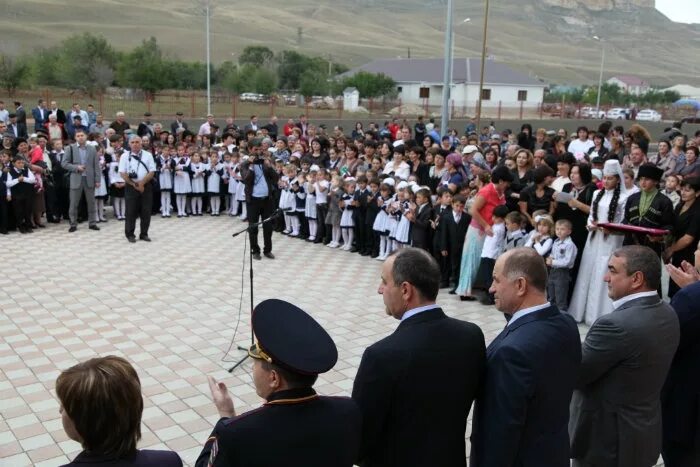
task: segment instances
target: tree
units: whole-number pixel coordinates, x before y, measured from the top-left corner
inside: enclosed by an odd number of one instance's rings
[[[122,85],[129,86],[141,89],[151,96],[165,87],[167,83],[166,76],[167,68],[162,56],[162,52],[155,38],[151,38],[142,42],[142,44],[126,55],[120,64],[118,72],[119,82]]]
[[[371,98],[383,96],[394,93],[396,89],[396,83],[392,78],[382,73],[375,74],[363,71],[360,71],[354,75],[343,80],[344,87],[356,87],[362,97]]]
[[[304,72],[308,63],[308,57],[295,51],[285,50],[278,57],[278,75],[280,88],[285,89],[299,89],[301,76]]]
[[[268,66],[273,60],[274,56],[274,52],[265,46],[246,46],[239,58],[239,64],[244,65],[252,65],[258,67]]]
[[[61,44],[59,56],[56,64],[57,70],[55,77],[57,83],[70,88],[81,88],[86,90],[91,94],[96,91],[100,91],[113,83],[117,59],[117,54],[111,46],[103,36],[95,36],[87,32],[80,35],[73,35],[65,39]]]
[[[20,58],[10,57],[6,55],[0,55],[0,86],[7,91],[8,95],[12,96],[19,86],[24,83],[25,79],[29,76],[30,66],[26,59]]]
[[[271,70],[264,68],[259,68],[255,70],[251,79],[253,83],[254,92],[265,95],[271,95],[277,88],[277,76]]]
[[[329,90],[329,84],[326,75],[317,72],[313,70],[306,70],[301,74],[299,85],[299,91],[301,95],[307,97],[315,95],[327,95]]]

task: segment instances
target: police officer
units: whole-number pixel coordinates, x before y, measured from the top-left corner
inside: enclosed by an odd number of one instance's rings
[[[241,165],[241,169],[247,203],[247,219],[251,225],[269,217],[274,212],[274,191],[277,185],[278,175],[270,161],[269,154],[262,154],[260,139],[254,139],[249,143],[250,151],[249,159]],[[272,253],[272,236],[273,226],[270,221],[263,225],[263,238],[264,242],[263,251],[264,256],[270,259],[276,258]],[[252,254],[255,259],[261,260],[260,247],[258,243],[258,228],[257,226],[249,228],[249,235]]]
[[[361,416],[358,406],[349,398],[319,396],[312,387],[319,374],[330,370],[337,362],[337,349],[331,337],[313,318],[294,305],[277,299],[262,301],[253,311],[252,324],[257,342],[248,352],[253,359],[253,379],[257,394],[267,401],[259,408],[237,416],[225,384],[208,377],[213,398],[221,418],[216,425],[196,463],[196,467],[217,466],[260,466],[351,467],[358,458],[361,426]]]
[[[151,153],[142,149],[142,142],[140,137],[134,134],[129,139],[130,152],[123,154],[119,162],[119,173],[126,183],[125,190],[126,213],[125,232],[128,242],[136,243],[135,232],[136,217],[140,217],[140,239],[147,242],[151,241],[148,235],[148,231],[150,224],[153,200],[152,185],[151,181],[154,177],[156,168],[154,159]]]

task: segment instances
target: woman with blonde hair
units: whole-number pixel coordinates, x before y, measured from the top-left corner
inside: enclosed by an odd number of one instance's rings
[[[136,372],[129,362],[119,356],[107,356],[88,360],[63,371],[56,380],[56,392],[60,402],[63,427],[68,437],[80,443],[83,450],[68,466],[105,464],[114,467],[141,467],[157,465],[163,467],[182,467],[182,461],[175,452],[152,450],[137,450],[137,444],[141,437],[141,421],[143,406],[140,381]]]

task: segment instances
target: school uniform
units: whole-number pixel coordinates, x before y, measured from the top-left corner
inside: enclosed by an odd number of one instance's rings
[[[32,211],[33,199],[35,191],[34,187],[35,179],[34,175],[30,169],[26,167],[22,170],[18,170],[14,166],[10,168],[5,177],[5,196],[10,195],[13,209],[18,230],[22,233],[32,233]],[[18,181],[20,176],[24,177],[22,182]]]
[[[353,213],[354,230],[355,232],[354,237],[356,246],[350,251],[354,252],[358,251],[361,253],[365,253],[367,203],[367,199],[370,193],[369,187],[365,187],[365,189],[361,189],[357,188],[353,196],[353,200],[357,202],[358,205]]]
[[[553,241],[552,237],[547,237],[537,240],[534,239],[538,234],[537,230],[532,230],[524,246],[530,248],[534,248],[540,256],[544,258],[548,256],[550,252],[552,247]]]
[[[7,196],[8,190],[6,185],[6,181],[7,173],[3,171],[0,166],[0,234],[8,234],[8,212],[9,204],[7,200]]]
[[[351,205],[354,200],[354,194],[343,193],[339,198],[344,202],[345,206],[342,211],[340,222],[340,227],[344,229],[352,229],[354,226],[353,212],[355,211],[355,206]]]
[[[328,211],[328,205],[329,183],[327,180],[323,179],[315,181],[316,205],[318,222],[316,239],[313,241],[316,243],[320,243],[324,241],[330,230],[326,228],[326,218]]]
[[[440,250],[449,252],[447,256],[450,266],[451,272],[450,276],[456,287],[459,281],[462,253],[467,230],[471,221],[471,216],[464,211],[458,218],[456,213],[451,210],[444,213],[440,223],[444,224],[441,234]]]
[[[365,230],[364,253],[369,254],[373,259],[379,255],[378,249],[379,243],[379,233],[374,228],[378,215],[382,210],[377,201],[381,199],[380,192],[373,193],[375,194],[370,193],[367,197],[366,202],[367,208],[365,220]]]
[[[506,233],[506,239],[504,249],[503,251],[505,252],[518,247],[522,247],[525,243],[527,239],[526,233],[523,229],[519,229],[514,231]]]
[[[239,163],[234,170],[235,176],[237,181],[236,192],[235,198],[237,202],[241,206],[240,213],[239,217],[243,220],[247,220],[247,207],[245,189],[245,183],[242,182],[241,167]]]
[[[432,231],[430,223],[432,212],[431,206],[428,202],[417,207],[415,214],[415,218],[412,225],[412,246],[423,249],[429,252],[431,251],[432,237],[431,235]]]
[[[568,302],[569,288],[571,280],[571,271],[574,265],[578,249],[569,236],[562,241],[558,238],[554,240],[551,249],[550,257],[553,261],[549,272],[547,286],[548,298],[550,302],[555,304],[560,311],[565,312],[568,310]]]
[[[125,201],[125,189],[124,180],[119,172],[119,162],[114,160],[109,163],[108,173],[108,177],[110,188],[110,194],[114,211],[115,217],[118,220],[124,220],[126,212]],[[117,182],[121,184],[121,187],[116,186]]]
[[[451,270],[451,264],[448,257],[441,256],[441,246],[443,231],[445,225],[442,221],[442,217],[447,213],[451,213],[451,206],[444,206],[440,204],[433,207],[431,211],[431,217],[435,225],[432,236],[432,247],[433,255],[439,264],[441,273],[441,277],[440,288],[449,287],[449,278]]]
[[[212,167],[211,164],[208,164],[205,172],[206,180],[206,189],[210,196],[209,203],[210,201],[210,214],[213,216],[220,216],[220,211],[221,201],[220,194],[222,177],[224,173],[224,168],[222,163],[218,163]]]
[[[400,217],[394,235],[394,240],[403,245],[410,245],[411,241],[411,236],[412,224],[406,215],[410,210],[410,201],[402,201],[400,205],[400,209],[399,213]]]

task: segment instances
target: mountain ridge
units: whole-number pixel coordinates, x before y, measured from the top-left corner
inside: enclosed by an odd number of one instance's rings
[[[602,44],[594,40],[593,35],[600,36],[606,49],[605,79],[617,74],[630,74],[644,78],[656,86],[679,84],[700,85],[700,66],[696,59],[700,44],[700,26],[672,22],[653,7],[653,0],[492,0],[489,18],[488,55],[549,83],[564,84],[597,84]],[[324,57],[355,67],[376,58],[415,57],[443,57],[446,0],[287,0],[282,6],[278,0],[258,0],[252,9],[245,0],[215,0],[211,26],[212,61],[236,60],[246,45],[266,45],[276,52],[287,49]],[[118,49],[127,50],[153,35],[168,54],[190,60],[204,60],[204,18],[201,6],[188,0],[165,0],[155,5],[135,0],[94,0],[88,3],[71,0],[59,3],[54,0],[25,0],[0,6],[0,25],[5,33],[0,39],[0,52],[11,54],[24,53],[56,43],[74,33],[90,32],[103,35]],[[455,57],[480,57],[483,17],[483,0],[455,1]],[[470,23],[461,21],[470,16]]]

